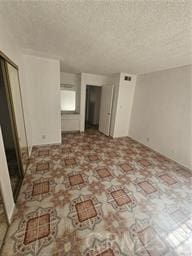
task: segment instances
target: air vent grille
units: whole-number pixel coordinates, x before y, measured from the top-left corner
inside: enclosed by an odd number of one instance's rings
[[[125,76],[124,79],[126,81],[131,81],[131,76]]]

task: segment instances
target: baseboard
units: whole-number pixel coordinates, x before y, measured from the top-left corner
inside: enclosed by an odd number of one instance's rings
[[[141,142],[137,140],[136,139],[129,136],[127,136],[127,137],[136,142],[147,148],[156,153],[164,157],[173,162],[177,164],[188,171],[192,172],[192,168],[191,170],[188,166],[183,165],[185,164],[180,163],[177,161],[173,159],[168,156],[167,156],[160,152],[156,150],[155,150],[149,146],[144,144],[144,143]]]
[[[44,147],[54,145],[59,145],[63,144],[60,142],[56,142],[58,143],[54,143],[40,144],[36,144],[32,146],[32,151],[34,147],[42,147],[40,146]]]
[[[80,130],[76,130],[72,131],[62,131],[62,134],[77,133],[80,133]]]

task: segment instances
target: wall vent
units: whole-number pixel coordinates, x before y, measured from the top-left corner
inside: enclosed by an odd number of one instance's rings
[[[70,89],[74,87],[74,85],[70,84],[60,84],[61,88],[65,88]]]
[[[131,76],[125,76],[124,79],[126,81],[131,81]]]

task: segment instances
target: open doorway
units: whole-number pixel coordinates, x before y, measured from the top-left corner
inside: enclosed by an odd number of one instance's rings
[[[110,135],[111,119],[112,114],[113,94],[113,90],[114,86],[109,84],[109,85],[94,86],[90,85],[86,85],[86,100],[85,105],[85,129],[91,129],[98,130],[102,133],[108,136]]]
[[[85,129],[91,129],[98,130],[99,128],[100,109],[101,97],[101,87],[99,86],[86,85],[86,102],[85,121]]]

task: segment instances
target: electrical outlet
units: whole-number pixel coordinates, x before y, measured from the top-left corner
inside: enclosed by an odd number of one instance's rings
[[[42,135],[42,139],[45,139],[47,137],[44,135]]]

